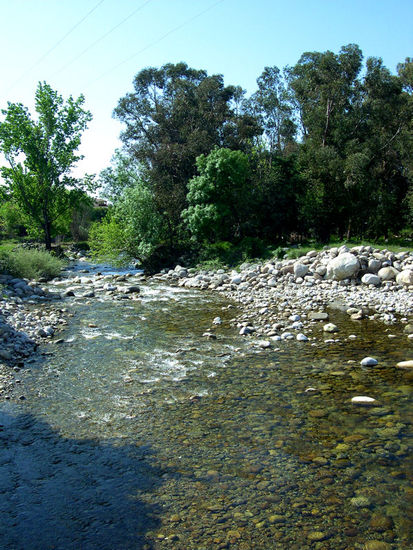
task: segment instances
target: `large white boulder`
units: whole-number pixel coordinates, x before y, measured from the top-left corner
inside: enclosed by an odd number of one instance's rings
[[[309,269],[308,265],[306,265],[300,262],[296,262],[294,265],[294,274],[296,278],[303,277],[308,273]]]
[[[329,261],[327,265],[327,272],[326,274],[327,278],[332,279],[339,281],[356,276],[360,268],[359,260],[352,253],[344,252],[336,257]]]
[[[397,275],[396,280],[397,283],[400,284],[409,285],[413,285],[413,270],[409,269],[405,269]]]

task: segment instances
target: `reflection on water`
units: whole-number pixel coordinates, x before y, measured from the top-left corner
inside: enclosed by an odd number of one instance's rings
[[[64,336],[67,343],[52,348],[55,354],[33,369],[25,381],[27,392],[25,410],[57,440],[53,452],[48,437],[47,452],[55,457],[57,477],[62,460],[69,484],[79,482],[70,473],[71,464],[79,472],[75,449],[84,442],[97,448],[88,458],[94,463],[94,477],[86,469],[76,490],[82,505],[104,487],[110,493],[114,487],[104,481],[110,475],[105,457],[107,446],[115,450],[112,463],[120,457],[119,465],[131,485],[129,496],[115,487],[108,516],[92,504],[86,515],[96,528],[111,520],[112,528],[130,531],[125,539],[116,539],[113,548],[142,548],[142,526],[127,515],[127,524],[117,524],[116,513],[123,518],[128,497],[133,494],[153,521],[144,531],[146,548],[333,549],[407,549],[413,547],[412,524],[413,500],[411,450],[412,422],[412,374],[395,368],[395,362],[412,356],[410,346],[400,327],[390,327],[395,338],[388,338],[384,328],[371,322],[352,324],[338,312],[332,320],[341,327],[341,343],[315,346],[286,341],[279,352],[257,351],[231,329],[228,322],[234,314],[221,297],[153,284],[143,285],[139,302],[95,299],[91,306],[73,299],[74,317]],[[132,480],[137,462],[130,450],[142,453],[147,448],[152,450],[144,458],[143,478],[159,477],[149,490],[140,490]],[[41,500],[44,481],[22,480],[25,493]],[[349,402],[354,395],[373,396],[380,405],[370,408],[356,407]],[[363,369],[358,361],[367,354],[381,358],[378,368]],[[66,513],[67,529],[73,529],[81,541],[78,513]],[[218,315],[224,323],[216,328],[217,341],[201,337]],[[86,549],[106,548],[89,530]],[[57,521],[53,507],[46,503],[42,514],[50,514],[52,527]],[[357,334],[358,338],[345,342],[346,334]],[[27,548],[14,542],[10,548]],[[49,548],[72,548],[57,544]]]

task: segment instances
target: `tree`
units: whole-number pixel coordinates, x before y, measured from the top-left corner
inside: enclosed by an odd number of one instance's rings
[[[132,187],[128,187],[115,202],[102,222],[93,224],[90,233],[91,247],[96,256],[116,261],[137,258],[143,263],[147,262],[159,245],[163,243],[166,231],[163,220],[157,211],[151,190],[142,182],[138,182]]]
[[[133,187],[141,181],[144,169],[140,162],[123,150],[117,149],[111,160],[111,166],[102,170],[99,176],[99,184],[103,191],[102,195],[111,201],[115,201],[120,198],[125,190]]]
[[[213,150],[208,156],[202,155],[197,159],[197,164],[200,175],[192,179],[189,183],[189,189],[187,197],[189,205],[182,215],[192,235],[200,242],[234,241],[244,237],[244,229],[247,219],[247,212],[251,210],[251,188],[249,184],[249,164],[248,157],[242,152],[222,148]]]
[[[290,101],[290,95],[287,89],[285,80],[278,67],[265,67],[263,72],[257,80],[258,90],[253,94],[248,103],[251,110],[257,116],[264,131],[267,146],[271,153],[275,151],[279,153],[290,143],[294,141],[296,130],[296,125],[293,119],[293,107]]]
[[[27,108],[19,103],[8,103],[8,109],[1,111],[6,118],[0,124],[0,148],[10,166],[1,168],[1,173],[18,205],[26,215],[30,217],[34,225],[42,232],[46,248],[50,250],[54,231],[60,217],[73,207],[80,195],[79,190],[86,184],[70,176],[71,167],[82,157],[76,153],[81,141],[81,136],[91,118],[91,114],[83,109],[84,98],[82,94],[76,101],[71,96],[65,103],[62,97],[44,82],[38,85],[35,96],[35,108],[38,115],[37,120],[33,120]]]
[[[134,79],[134,91],[121,98],[113,114],[127,126],[121,137],[129,153],[147,168],[148,182],[151,187],[158,210],[165,219],[172,244],[178,232],[181,221],[181,212],[186,207],[187,182],[196,174],[196,158],[202,154],[208,154],[215,146],[236,149],[247,149],[252,136],[260,132],[255,120],[250,116],[237,112],[236,106],[240,104],[240,89],[233,86],[225,86],[221,75],[208,76],[206,71],[192,69],[184,63],[167,64],[160,68],[148,68],[139,72]]]
[[[322,52],[307,52],[303,54],[297,64],[288,71],[289,85],[295,96],[300,112],[302,127],[302,132],[305,140],[311,139],[315,146],[340,145],[343,131],[355,130],[349,123],[350,115],[359,98],[359,89],[358,78],[362,65],[362,53],[359,47],[353,43],[343,47],[338,55],[330,51]]]

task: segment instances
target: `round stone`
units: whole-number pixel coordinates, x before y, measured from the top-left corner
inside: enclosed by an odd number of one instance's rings
[[[321,541],[327,538],[327,535],[324,533],[320,531],[313,531],[308,534],[308,539],[313,542],[316,542]]]
[[[328,324],[324,325],[323,330],[325,332],[331,333],[338,332],[338,327],[332,323],[326,323]]]
[[[363,496],[357,496],[350,499],[350,503],[354,506],[358,508],[366,508],[370,506],[370,501],[367,497]]]
[[[368,285],[372,285],[376,286],[380,285],[381,281],[380,277],[376,275],[368,273],[364,275],[363,274],[362,280],[361,278],[362,283]]]
[[[399,368],[403,368],[407,369],[409,368],[413,368],[413,360],[406,360],[408,361],[404,361],[398,362],[396,366]]]
[[[387,543],[383,541],[375,540],[370,540],[365,543],[363,547],[363,550],[390,550],[391,546]]]
[[[370,357],[366,357],[362,359],[361,364],[363,366],[375,366],[379,363],[378,362],[375,358]]]
[[[270,341],[266,340],[261,340],[263,341],[260,341],[258,345],[259,345],[260,348],[266,349],[271,347],[271,345]]]
[[[376,401],[375,399],[368,396],[356,396],[351,399],[351,403],[358,405],[369,406],[373,405]]]

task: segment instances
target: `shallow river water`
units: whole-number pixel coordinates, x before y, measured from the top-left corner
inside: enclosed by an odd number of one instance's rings
[[[308,343],[282,342],[280,351],[259,350],[228,324],[235,312],[220,295],[170,287],[152,281],[142,284],[139,301],[115,300],[109,295],[89,300],[68,299],[67,306],[74,315],[62,335],[66,343],[44,345],[45,356],[22,375],[21,386],[26,401],[13,400],[0,405],[0,547],[16,550],[220,549],[413,549],[412,373],[394,367],[398,361],[412,358],[412,345],[399,326],[385,326],[368,321],[352,322],[336,311],[330,319],[340,326],[340,343],[312,345]],[[350,399],[357,394],[375,397],[380,405],[366,408],[352,405]],[[222,318],[215,341],[201,337],[217,315]],[[379,358],[378,367],[362,368],[359,361],[368,354]],[[348,341],[349,333],[358,337]]]

